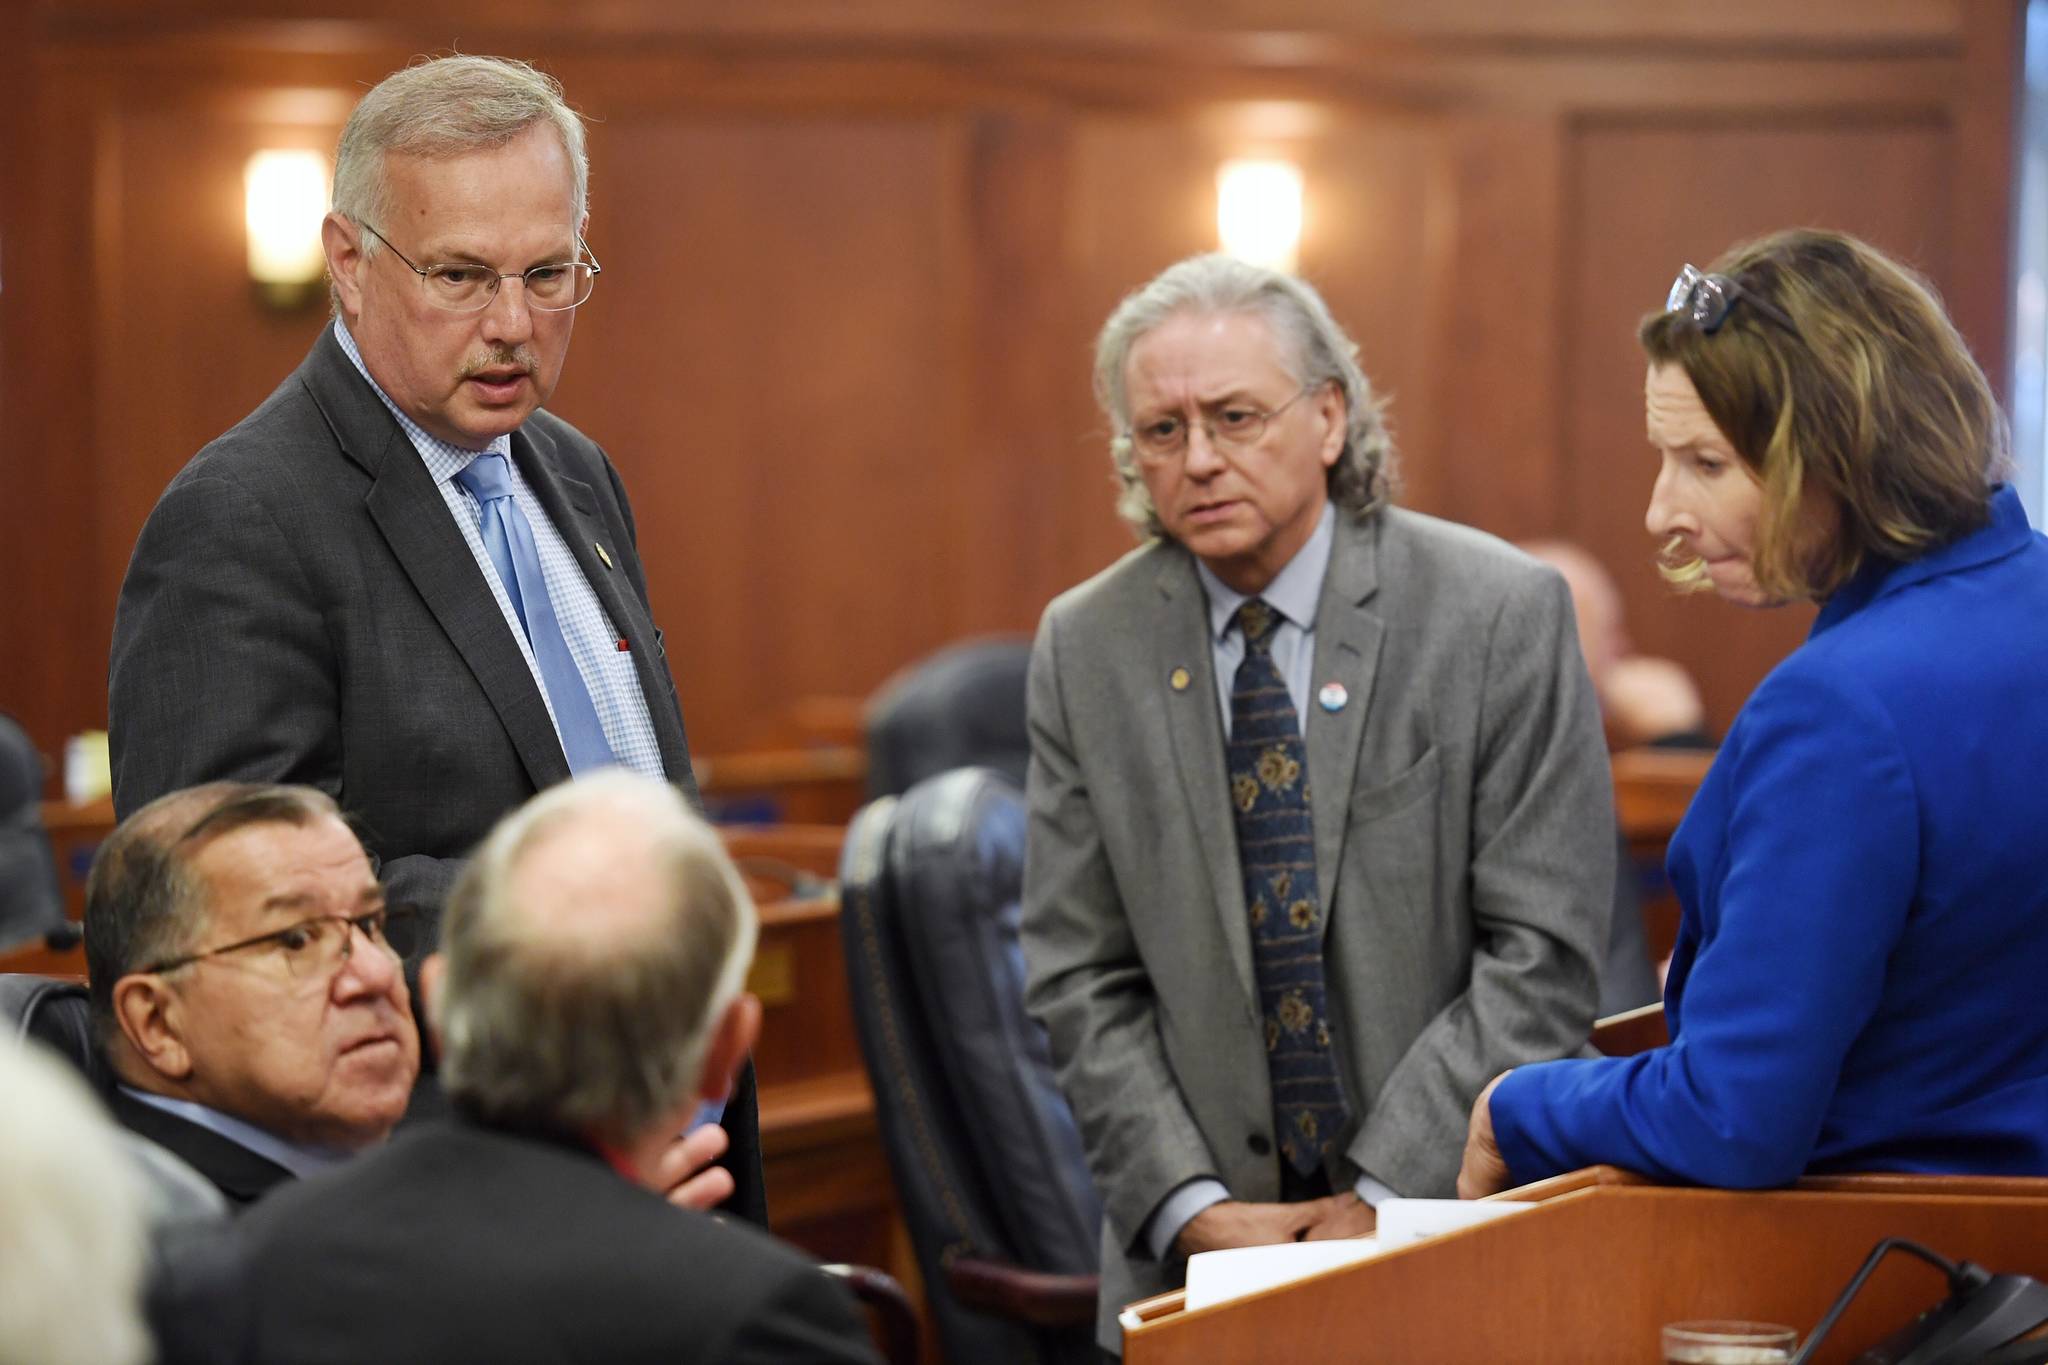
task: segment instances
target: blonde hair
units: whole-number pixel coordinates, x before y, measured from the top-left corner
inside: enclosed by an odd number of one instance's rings
[[[1986,379],[1924,279],[1858,238],[1834,231],[1794,228],[1734,246],[1708,269],[1734,279],[1741,292],[1716,330],[1707,333],[1683,310],[1652,313],[1641,324],[1638,337],[1651,363],[1683,368],[1705,409],[1762,487],[1762,506],[1752,570],[1759,587],[1779,600],[1825,600],[1870,559],[1908,562],[1988,524],[1991,487],[2007,467],[2005,423]],[[1705,587],[1704,565],[1676,543],[1664,547],[1664,576],[1684,588]],[[1837,514],[1832,530],[1814,514],[1821,507]],[[1772,305],[1794,326],[1769,316]]]

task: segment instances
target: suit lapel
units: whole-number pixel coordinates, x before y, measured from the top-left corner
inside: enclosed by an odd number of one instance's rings
[[[673,779],[688,771],[687,747],[677,707],[666,704],[670,692],[665,659],[653,622],[617,566],[630,547],[614,543],[600,514],[596,494],[587,484],[564,473],[552,437],[531,422],[512,437],[512,454],[526,480],[564,540],[615,629],[626,639],[663,761],[664,771]]]
[[[372,482],[364,504],[406,574],[474,676],[502,724],[536,790],[567,779],[571,773],[543,699],[484,578],[423,462],[396,421],[350,362],[328,330],[301,373],[344,453],[370,475]]]
[[[1347,828],[1349,803],[1376,674],[1383,625],[1366,607],[1376,590],[1376,555],[1379,521],[1376,516],[1361,526],[1340,509],[1328,568],[1317,611],[1315,657],[1306,735],[1319,893],[1324,903],[1323,932],[1327,933]],[[1321,688],[1332,681],[1346,689],[1346,701],[1337,711],[1326,710],[1317,698]]]
[[[218,1188],[234,1206],[247,1206],[276,1186],[294,1178],[288,1170],[212,1130],[134,1098],[117,1088],[108,1097],[109,1105],[122,1125],[181,1159]]]
[[[1181,790],[1187,802],[1196,840],[1211,885],[1212,899],[1235,970],[1248,999],[1257,999],[1235,830],[1230,810],[1222,727],[1218,711],[1213,652],[1208,625],[1207,601],[1186,551],[1175,548],[1157,577],[1164,602],[1152,637],[1154,649],[1147,686],[1161,686]],[[1181,668],[1190,676],[1187,687],[1174,689],[1169,683]]]

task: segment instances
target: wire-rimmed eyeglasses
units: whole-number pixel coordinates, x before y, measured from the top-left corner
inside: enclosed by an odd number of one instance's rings
[[[1271,421],[1312,390],[1320,387],[1320,383],[1310,383],[1297,390],[1291,397],[1272,409],[1263,409],[1238,398],[1203,406],[1198,417],[1213,446],[1234,451],[1249,449],[1263,437]],[[1191,426],[1183,414],[1164,413],[1150,418],[1125,433],[1138,458],[1147,462],[1164,462],[1178,457],[1188,448]]]
[[[522,272],[498,272],[476,263],[452,262],[419,267],[374,226],[364,221],[360,225],[391,250],[404,265],[420,277],[425,294],[434,305],[455,312],[479,311],[491,305],[504,279],[521,279],[529,307],[542,311],[563,311],[575,308],[591,296],[595,278],[602,270],[579,233],[576,239],[578,250],[591,258],[536,265]]]
[[[282,962],[288,975],[296,979],[317,979],[334,975],[352,955],[357,934],[398,961],[410,955],[414,945],[417,915],[410,906],[381,907],[355,915],[330,914],[310,917],[280,929],[224,945],[170,958],[137,970],[144,974],[161,974],[228,954],[263,949],[270,950],[266,958]]]
[[[1689,263],[1683,265],[1668,291],[1665,307],[1667,312],[1684,312],[1703,333],[1711,335],[1722,326],[1735,302],[1741,299],[1797,337],[1798,329],[1786,313],[1754,291],[1747,290],[1734,278],[1729,275],[1704,273]]]

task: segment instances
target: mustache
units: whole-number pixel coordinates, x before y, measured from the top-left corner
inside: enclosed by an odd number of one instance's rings
[[[488,370],[516,369],[531,376],[538,368],[538,359],[528,346],[521,345],[514,348],[495,348],[487,354],[470,358],[463,363],[457,378],[465,380]]]

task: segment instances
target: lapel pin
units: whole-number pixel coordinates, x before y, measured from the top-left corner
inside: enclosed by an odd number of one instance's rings
[[[1169,684],[1174,691],[1181,692],[1187,689],[1191,681],[1191,675],[1188,669],[1184,667],[1175,667],[1169,675]]]
[[[601,543],[593,542],[593,547],[608,571],[613,568],[612,560]]]
[[[1348,702],[1348,690],[1340,683],[1332,681],[1325,684],[1318,690],[1318,703],[1326,712],[1335,713],[1342,710]]]

